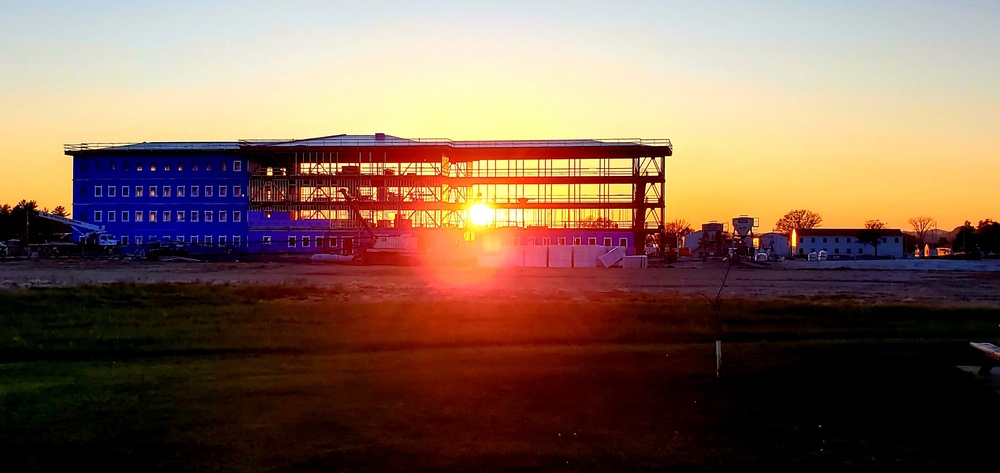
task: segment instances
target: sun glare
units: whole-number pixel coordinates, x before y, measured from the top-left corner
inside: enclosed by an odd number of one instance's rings
[[[493,216],[493,210],[488,206],[478,202],[469,209],[469,217],[473,225],[480,226],[486,226],[491,223]]]

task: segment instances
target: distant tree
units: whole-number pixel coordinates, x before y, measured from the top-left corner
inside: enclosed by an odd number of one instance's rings
[[[1000,253],[1000,223],[993,221],[990,218],[979,222],[975,232],[978,234],[978,243],[981,250],[986,253],[991,254],[995,254]]]
[[[680,239],[693,232],[693,229],[687,221],[682,219],[675,219],[674,221],[668,222],[664,225],[663,233],[665,236],[665,242],[671,247],[679,247]]]
[[[787,213],[775,223],[774,231],[780,233],[784,234],[790,238],[793,230],[806,229],[814,228],[820,225],[822,221],[822,217],[818,214],[808,210],[803,209],[793,210]]]
[[[964,225],[959,228],[952,243],[952,248],[953,252],[957,252],[970,253],[978,249],[978,235],[969,221],[965,221]]]
[[[885,228],[886,224],[876,219],[874,220],[867,220],[865,223],[864,230],[859,233],[857,238],[860,243],[871,245],[874,250],[874,255],[878,257],[878,247],[882,241],[882,234],[881,230]]]
[[[51,213],[55,215],[68,218],[70,215],[68,211],[66,210],[64,206],[59,205],[54,208]]]
[[[921,252],[922,255],[923,248],[926,242],[925,240],[927,233],[930,229],[933,219],[932,217],[922,216],[909,218],[908,222],[913,229],[916,237],[917,247]]]

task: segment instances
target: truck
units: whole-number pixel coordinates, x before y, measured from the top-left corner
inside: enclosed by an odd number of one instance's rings
[[[89,223],[53,214],[43,211],[38,211],[37,216],[62,223],[70,227],[73,231],[74,235],[79,235],[78,240],[83,247],[85,252],[89,249],[94,249],[107,254],[115,254],[120,251],[119,242],[114,236],[107,233],[104,226],[100,226]]]

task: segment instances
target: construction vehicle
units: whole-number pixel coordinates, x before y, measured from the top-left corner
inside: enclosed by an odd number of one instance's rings
[[[57,215],[42,211],[38,211],[37,216],[62,223],[70,227],[75,235],[78,234],[78,240],[83,247],[85,252],[89,249],[92,250],[98,250],[103,253],[112,254],[119,252],[119,242],[114,236],[107,233],[105,227]]]
[[[412,264],[416,261],[417,253],[416,239],[412,234],[388,235],[376,235],[369,222],[361,213],[356,205],[356,201],[343,187],[337,190],[343,196],[350,209],[369,237],[367,244],[361,244],[353,256],[355,261],[365,264]]]

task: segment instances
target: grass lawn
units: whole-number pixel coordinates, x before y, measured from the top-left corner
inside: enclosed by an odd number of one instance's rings
[[[1000,309],[860,305],[834,300],[802,302],[729,300],[723,306],[725,360],[722,379],[715,379],[713,326],[704,300],[606,294],[589,301],[568,299],[529,301],[475,297],[440,300],[426,297],[370,302],[336,290],[285,286],[123,285],[0,291],[0,471],[68,470],[89,467],[118,471],[254,471],[603,470],[738,471],[792,468],[798,471],[941,470],[980,465],[996,445],[995,427],[1000,424],[1000,397],[953,365],[980,363],[968,341],[996,341]]]

